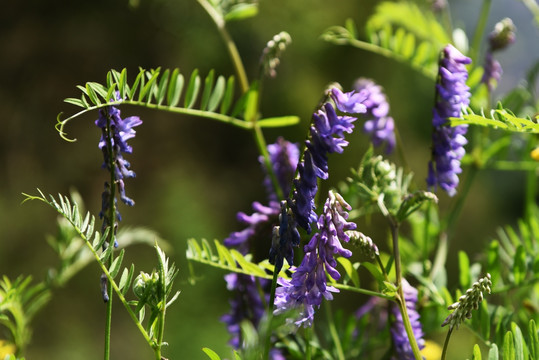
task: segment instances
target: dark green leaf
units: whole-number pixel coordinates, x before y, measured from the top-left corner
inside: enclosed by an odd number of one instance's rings
[[[524,247],[520,244],[517,248],[514,258],[513,269],[514,282],[517,285],[521,284],[525,279],[526,275],[526,255]]]
[[[128,95],[130,100],[133,99],[140,83],[143,78],[145,71],[142,69],[141,68],[132,86]]]
[[[348,277],[352,282],[355,287],[359,287],[359,277],[357,271],[357,270],[352,263],[348,259],[343,257],[340,257],[336,259],[341,265],[344,269]]]
[[[530,352],[531,360],[539,360],[539,339],[538,330],[535,322],[532,318],[529,322],[529,348]]]
[[[86,84],[86,88],[88,95],[88,96],[91,102],[96,105],[100,105],[101,103],[95,91],[89,83]]]

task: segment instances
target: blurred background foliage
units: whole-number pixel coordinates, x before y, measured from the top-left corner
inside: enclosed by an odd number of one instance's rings
[[[37,186],[47,193],[68,193],[73,186],[80,192],[88,210],[98,215],[106,172],[101,169],[102,155],[97,146],[100,133],[93,123],[98,114],[87,114],[68,125],[69,135],[78,139],[74,144],[63,141],[53,128],[59,111],[70,114],[76,110],[61,100],[79,94],[75,86],[90,81],[104,82],[107,70],[126,67],[133,76],[139,68],[179,68],[187,74],[197,67],[203,76],[214,67],[218,74],[231,75],[234,71],[214,24],[195,0],[163,0],[67,2],[69,1],[5,1],[0,12],[0,115],[3,128],[0,134],[0,233],[0,272],[14,278],[20,274],[31,275],[37,280],[45,279],[45,269],[56,264],[57,259],[45,240],[45,234],[56,234],[55,212],[37,203],[20,206],[22,192],[33,193]],[[176,304],[169,309],[165,339],[170,345],[164,352],[172,359],[203,359],[202,346],[207,346],[225,355],[228,335],[219,317],[228,311],[228,296],[222,272],[206,267],[195,267],[196,287],[188,282],[189,273],[184,255],[187,237],[221,239],[241,227],[234,218],[238,210],[249,212],[252,200],[266,201],[255,143],[248,132],[220,123],[135,108],[121,107],[122,115],[139,115],[144,122],[131,142],[135,152],[127,157],[138,177],[126,181],[127,195],[136,200],[136,207],[120,209],[124,219],[120,226],[139,225],[155,229],[173,246],[169,254],[181,272],[175,286],[182,292]],[[272,36],[285,29],[293,41],[282,59],[277,78],[266,81],[261,108],[264,116],[299,115],[302,124],[286,129],[269,129],[265,133],[268,144],[281,134],[291,141],[303,142],[310,117],[327,83],[339,81],[346,90],[360,76],[373,78],[384,87],[407,154],[408,165],[420,187],[424,186],[429,155],[431,110],[434,97],[433,82],[401,64],[351,47],[333,45],[320,40],[320,34],[331,25],[342,25],[349,16],[362,27],[377,1],[262,0],[258,17],[229,25],[229,30],[236,41],[250,77],[255,76],[262,49]],[[33,342],[26,353],[28,359],[93,359],[101,357],[105,310],[99,289],[99,270],[92,264],[55,293],[49,306],[35,318]],[[522,213],[522,174],[484,171],[477,180],[462,214],[456,239],[451,246],[448,264],[456,263],[458,248],[467,251],[472,259],[495,234],[496,226],[513,223]],[[498,57],[505,71],[498,93],[510,90],[538,58],[537,30],[527,9],[517,0],[494,1],[487,32],[504,16],[512,17],[518,29],[516,45]],[[119,306],[113,317],[113,359],[142,359],[152,356],[124,311]],[[357,166],[369,142],[359,131],[349,137],[351,145],[341,157],[330,158],[331,176],[326,188],[348,176],[350,167]],[[465,0],[450,1],[454,21],[471,37],[481,2]],[[153,248],[141,245],[128,248],[124,264],[135,262],[137,271],[149,271],[156,265]],[[341,306],[356,307],[361,299],[351,294]],[[451,200],[441,193],[440,210],[444,211]],[[257,245],[257,252],[266,255],[269,243]],[[385,229],[376,230],[373,239],[385,237]],[[458,275],[450,271],[449,280],[455,283]]]

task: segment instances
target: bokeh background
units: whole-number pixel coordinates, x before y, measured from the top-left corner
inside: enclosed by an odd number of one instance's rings
[[[55,265],[57,260],[45,241],[45,234],[55,234],[55,212],[39,203],[22,204],[22,192],[34,193],[37,186],[46,193],[66,193],[76,187],[94,215],[99,212],[105,172],[101,169],[102,155],[96,146],[101,132],[93,124],[97,114],[86,114],[69,125],[67,131],[78,141],[70,144],[59,137],[54,127],[58,113],[73,114],[77,109],[61,100],[79,95],[75,86],[90,81],[104,82],[107,70],[127,68],[131,76],[142,68],[180,68],[185,75],[197,67],[204,76],[212,67],[218,74],[232,75],[233,68],[213,23],[195,0],[143,0],[139,2],[95,0],[89,1],[3,1],[0,12],[0,239],[0,273],[13,278],[20,274],[32,274],[37,281],[43,279],[47,268]],[[139,115],[145,123],[137,129],[137,138],[130,140],[135,152],[127,157],[138,177],[127,180],[127,194],[137,201],[134,208],[120,208],[124,219],[121,226],[140,225],[154,229],[173,246],[170,255],[181,271],[176,285],[182,293],[168,313],[165,354],[172,359],[205,359],[200,349],[205,346],[227,355],[228,334],[218,318],[228,310],[228,297],[222,272],[206,267],[195,266],[198,284],[189,285],[185,246],[187,238],[221,239],[241,227],[234,217],[238,210],[249,212],[252,201],[265,199],[256,146],[250,133],[216,122],[123,106],[122,115]],[[298,115],[303,121],[295,127],[264,132],[269,144],[280,134],[292,141],[303,141],[311,114],[327,84],[337,80],[347,89],[358,76],[371,77],[385,88],[408,155],[409,166],[419,186],[423,187],[429,153],[430,120],[434,83],[400,64],[353,48],[328,44],[320,39],[320,34],[331,25],[341,25],[351,16],[361,28],[377,1],[261,0],[259,16],[228,27],[242,55],[250,76],[256,75],[258,60],[267,40],[282,30],[289,32],[293,40],[278,69],[278,77],[267,81],[261,110],[265,116]],[[79,273],[68,285],[54,293],[53,300],[35,320],[33,341],[27,352],[27,359],[99,359],[102,355],[104,310],[99,289],[99,270],[92,264]],[[448,264],[455,263],[457,250],[463,248],[471,255],[495,234],[495,226],[514,222],[522,210],[521,175],[483,172],[477,180],[462,214],[457,237],[451,247]],[[528,10],[517,0],[494,0],[487,30],[505,16],[512,17],[517,27],[517,43],[498,57],[505,71],[498,95],[513,88],[539,56],[538,31]],[[123,310],[118,306],[113,319],[113,359],[144,359],[153,356]],[[328,186],[346,177],[349,168],[357,165],[368,142],[359,131],[350,137],[351,145],[344,155],[330,158],[332,173]],[[450,0],[453,19],[471,38],[481,1]],[[150,271],[156,262],[153,249],[146,246],[129,247],[124,263],[135,262],[137,270]],[[441,194],[442,212],[451,200]],[[257,245],[265,252],[270,243]],[[350,307],[359,300],[350,296]],[[450,271],[450,282],[457,278]]]

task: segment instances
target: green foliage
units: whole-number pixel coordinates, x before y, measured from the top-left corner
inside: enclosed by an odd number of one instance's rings
[[[32,319],[35,315],[49,300],[51,295],[50,291],[43,282],[31,285],[32,278],[20,276],[13,281],[5,276],[0,281],[0,325],[8,331],[10,336],[9,340],[15,347],[14,355],[19,355],[23,353],[24,349],[31,339],[31,331],[30,324]]]
[[[451,126],[456,126],[465,124],[478,125],[512,132],[525,133],[539,133],[539,116],[535,116],[535,120],[516,117],[511,110],[503,107],[501,103],[498,103],[498,107],[490,111],[490,116],[486,116],[483,112],[481,115],[475,114],[469,107],[464,115],[461,118],[449,118]]]
[[[65,119],[61,119],[62,113],[58,115],[56,127],[62,137],[67,140],[64,128],[69,121],[89,111],[93,111],[109,106],[125,104],[138,106],[211,119],[231,124],[248,130],[253,127],[253,119],[256,114],[249,113],[253,109],[247,106],[250,102],[245,100],[258,92],[252,90],[238,99],[234,106],[234,99],[235,81],[233,75],[227,79],[223,76],[216,77],[212,69],[202,81],[197,69],[192,72],[186,85],[186,77],[177,69],[172,70],[159,68],[148,70],[140,69],[134,81],[129,85],[127,78],[127,68],[120,71],[112,70],[107,73],[106,83],[89,82],[82,86],[76,86],[82,92],[80,98],[68,98],[63,101],[84,109]],[[299,118],[294,116],[286,116],[277,118],[263,119],[257,124],[262,127],[285,126],[293,125],[299,122]]]
[[[367,38],[366,42],[358,39],[358,32],[353,22],[350,18],[344,27],[336,26],[330,28],[321,36],[327,41],[341,45],[350,45],[365,50],[370,51],[406,64],[428,77],[434,79],[436,78],[439,52],[446,45],[452,42],[450,37],[436,19],[429,9],[423,9],[413,2],[393,2],[385,1],[378,5],[374,14],[368,19],[365,30]]]

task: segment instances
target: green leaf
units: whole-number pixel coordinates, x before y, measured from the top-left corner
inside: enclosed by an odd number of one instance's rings
[[[211,93],[213,87],[214,79],[214,70],[212,69],[208,74],[205,79],[204,86],[204,88],[201,99],[200,109],[205,110],[207,109],[208,104]]]
[[[219,105],[219,104],[223,98],[225,90],[225,79],[223,76],[219,76],[216,83],[215,87],[209,99],[207,110],[212,112],[216,110]]]
[[[525,344],[522,333],[520,329],[517,325],[516,323],[512,322],[511,324],[511,328],[514,335],[515,349],[516,360],[527,360],[528,358],[527,353],[526,355],[527,349],[525,348]]]
[[[279,117],[265,118],[257,121],[257,124],[262,127],[268,128],[269,127],[279,127],[290,126],[298,124],[300,122],[300,118],[297,116],[283,116]]]
[[[83,101],[79,99],[75,98],[67,98],[63,100],[65,101],[64,102],[72,104],[76,106],[78,106],[84,108],[86,107]]]
[[[362,266],[368,270],[379,283],[383,283],[385,280],[385,278],[383,274],[379,268],[373,264],[368,262],[364,262],[366,263],[362,263]]]
[[[170,72],[169,69],[166,69],[161,76],[161,78],[158,86],[157,95],[157,104],[160,105],[164,102],[166,93],[167,93],[167,87],[169,79]]]
[[[184,107],[189,109],[193,107],[196,101],[200,87],[200,78],[198,75],[198,69],[195,69],[192,73],[190,79],[187,90],[186,89],[186,94],[184,102]]]
[[[539,339],[538,330],[535,322],[532,318],[529,322],[529,347],[531,360],[539,360]]]
[[[229,77],[227,81],[226,88],[222,103],[221,102],[220,113],[222,114],[226,114],[229,110],[233,100],[234,95],[235,79],[232,75],[231,77]]]
[[[115,278],[119,272],[123,259],[125,251],[126,250],[122,249],[119,254],[113,261],[109,269],[109,272],[112,278]],[[108,247],[112,247],[114,246],[110,246]]]
[[[503,359],[512,359],[510,360],[516,359],[514,342],[513,341],[513,334],[511,331],[507,331],[504,337],[503,350]]]
[[[87,93],[89,98],[92,103],[97,105],[101,104],[101,102],[98,97],[94,89],[89,82],[88,84],[87,82],[86,87]]]
[[[183,75],[179,73],[179,68],[175,68],[172,73],[170,83],[168,90],[167,98],[167,102],[169,106],[174,107],[178,104],[183,88],[184,83],[184,79]]]
[[[141,81],[143,78],[145,71],[142,69],[141,68],[130,90],[128,95],[130,100],[133,99]]]
[[[525,280],[526,276],[526,255],[524,247],[520,244],[517,248],[514,258],[513,269],[514,281],[516,285],[520,284]]]
[[[256,16],[258,13],[258,3],[239,3],[239,4],[232,6],[230,10],[224,15],[225,22],[228,22],[241,20]]]
[[[481,351],[479,346],[476,343],[473,348],[473,360],[480,360],[482,359],[481,355]]]
[[[348,259],[343,257],[338,257],[337,260],[343,267],[348,277],[352,282],[354,286],[359,288],[360,284],[359,277],[357,272],[357,268]],[[356,264],[359,266],[359,263]]]
[[[257,117],[258,101],[258,95],[259,95],[257,86],[253,85],[248,91],[247,94],[245,107],[244,118],[247,121],[255,121]]]
[[[487,270],[491,275],[491,279],[493,284],[498,284],[500,276],[500,265],[499,244],[497,240],[493,240],[490,244],[487,254]]]
[[[127,77],[127,69],[125,68],[123,69],[122,69],[118,83],[118,88],[120,95],[120,99],[125,99],[127,94],[128,94]],[[108,97],[106,100],[108,101]]]
[[[479,125],[507,131],[527,133],[539,133],[539,115],[535,117],[535,121],[517,117],[508,109],[503,108],[501,103],[499,103],[497,109],[491,110],[489,118],[483,114],[479,115],[475,114],[469,107],[465,114],[460,118],[449,118],[451,126],[456,126],[464,124]]]
[[[142,87],[139,93],[139,101],[145,101],[149,103],[151,100],[152,93],[154,92],[154,86],[159,75],[160,69],[155,69],[157,70],[153,70],[150,72],[146,72],[145,74],[148,78],[149,76],[148,82],[143,85],[141,84]],[[144,77],[141,78],[144,79]]]
[[[458,256],[459,254],[459,269],[460,271],[459,276],[460,284],[461,288],[465,289],[469,287],[471,284],[470,269],[470,265],[468,257],[466,253],[462,251],[459,251]]]
[[[498,348],[496,344],[494,343],[493,343],[490,348],[488,356],[488,360],[499,360]]]

